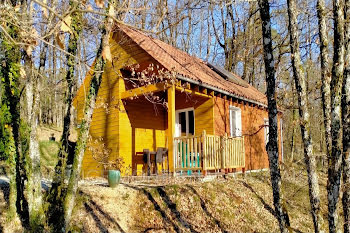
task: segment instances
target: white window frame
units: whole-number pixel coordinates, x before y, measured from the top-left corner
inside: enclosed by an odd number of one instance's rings
[[[195,112],[193,107],[189,108],[181,109],[175,111],[176,125],[175,133],[175,137],[180,137],[181,135],[181,127],[179,121],[179,114],[183,112],[185,112],[186,120],[186,136],[189,136],[189,116],[188,112],[191,111],[193,111],[194,123],[193,121],[194,127],[194,134],[195,132]]]
[[[233,137],[241,137],[242,135],[242,122],[241,109],[237,107],[233,106],[231,106],[229,107],[230,119],[230,136]],[[232,114],[235,113],[238,118],[234,120],[236,121],[234,122],[232,122]]]
[[[265,145],[267,145],[269,140],[269,120],[268,118],[264,118],[264,135]]]

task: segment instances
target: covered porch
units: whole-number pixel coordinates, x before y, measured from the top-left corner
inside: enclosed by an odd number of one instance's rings
[[[215,135],[214,124],[214,117],[213,100],[214,92],[189,85],[158,83],[142,87],[127,90],[121,93],[121,99],[123,100],[125,109],[129,119],[132,133],[131,153],[132,159],[131,158],[132,175],[150,175],[149,170],[160,174],[165,173],[174,175],[177,174],[187,174],[185,175],[198,174],[205,175],[209,172],[232,172],[239,168],[245,169],[244,137],[230,137],[226,135]],[[160,107],[157,111],[157,115],[153,117],[145,111],[137,116],[134,105],[138,105],[141,108],[149,110],[152,106],[144,96],[151,93],[160,95],[167,100],[167,108]],[[164,160],[160,164],[160,160],[156,164],[156,152],[162,147],[166,148],[167,152]],[[148,161],[143,149],[147,149],[152,152]],[[147,168],[152,164],[152,169]],[[139,122],[141,118],[144,122]]]

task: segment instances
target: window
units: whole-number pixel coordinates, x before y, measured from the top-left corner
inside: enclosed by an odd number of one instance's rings
[[[230,133],[231,137],[237,137],[242,136],[242,130],[241,113],[241,109],[233,106],[230,106]]]
[[[177,110],[176,113],[176,135],[174,136],[183,136],[194,135],[195,129],[194,111],[193,108],[189,108],[191,109],[187,109]]]
[[[266,146],[269,140],[269,122],[268,118],[264,118],[264,134],[265,144]]]

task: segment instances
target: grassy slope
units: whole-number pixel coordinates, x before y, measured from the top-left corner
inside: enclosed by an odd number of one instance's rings
[[[130,232],[142,232],[146,231],[155,232],[174,231],[197,232],[278,232],[278,224],[273,212],[272,195],[268,172],[250,174],[245,177],[230,178],[226,179],[221,178],[211,182],[180,182],[164,185],[155,184],[149,185],[124,184],[114,189],[97,185],[82,185],[83,197],[76,210],[75,226],[85,232],[107,231],[116,232],[121,231]],[[313,228],[310,212],[306,174],[301,166],[295,166],[289,171],[283,170],[283,189],[285,205],[290,215],[291,226],[294,231],[310,232]],[[321,179],[320,183],[322,203],[322,211],[325,221],[327,212],[326,201],[326,173],[320,173]]]
[[[40,141],[39,144],[39,148],[41,155],[41,168],[43,176],[46,177],[51,176],[55,166],[58,160],[57,158],[57,154],[59,149],[59,143],[56,141]]]

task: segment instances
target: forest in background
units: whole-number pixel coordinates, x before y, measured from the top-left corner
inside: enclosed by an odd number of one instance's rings
[[[284,112],[284,159],[289,162],[305,160],[309,179],[309,188],[315,232],[324,229],[324,220],[319,215],[318,181],[315,166],[316,157],[328,160],[328,189],[329,231],[334,232],[337,227],[341,173],[343,173],[344,183],[348,183],[348,124],[349,87],[348,78],[350,51],[349,2],[344,0],[325,1],[321,0],[305,1],[238,1],[221,0],[198,1],[192,0],[170,1],[101,1],[66,1],[44,0],[10,1],[2,0],[0,8],[1,25],[0,46],[1,71],[0,96],[1,107],[0,116],[0,158],[10,163],[11,185],[11,201],[10,215],[19,215],[25,227],[32,230],[43,229],[46,223],[55,230],[68,228],[79,178],[79,168],[84,152],[93,109],[105,62],[109,59],[108,36],[115,22],[126,24],[139,29],[163,41],[204,60],[224,67],[228,70],[237,74],[256,88],[268,95],[269,105],[270,134],[273,139],[274,114],[277,104]],[[48,197],[42,197],[40,189],[40,162],[35,128],[39,125],[57,126],[63,130],[56,173]],[[78,138],[73,174],[67,187],[63,182],[70,130],[74,125],[74,114],[71,107],[72,99],[94,60],[95,64],[94,74],[86,100],[88,105]],[[268,148],[275,207],[282,232],[288,228],[288,217],[280,203],[280,173],[276,160],[276,149],[272,139]],[[344,200],[344,220],[348,218],[349,200]],[[57,227],[52,220],[59,212],[62,217]],[[345,224],[344,231],[349,231],[349,224]],[[48,219],[41,217],[46,210]],[[344,193],[349,188],[345,184]]]
[[[209,62],[223,67],[237,74],[262,92],[266,93],[262,45],[261,23],[257,1],[131,1],[126,3],[122,13],[121,21],[136,28],[143,30],[147,33],[190,54]],[[297,102],[291,68],[288,32],[288,21],[286,1],[271,2],[271,14],[274,54],[277,60],[276,71],[277,92],[278,104],[284,111],[285,131],[285,153],[293,155],[302,152],[300,132],[295,129],[298,125]],[[39,103],[39,109],[38,118],[39,124],[52,125],[62,128],[65,106],[64,97],[66,84],[63,80],[67,71],[66,66],[67,59],[62,42],[66,40],[67,35],[57,32],[51,35],[46,42],[41,41],[44,35],[46,25],[40,22],[42,9],[38,6],[34,21],[39,20],[34,25],[37,35],[37,44],[33,51],[33,58],[38,64],[40,50],[45,44],[49,44],[47,51],[47,61],[44,68],[45,75],[40,79],[43,88]],[[306,72],[308,92],[310,96],[310,108],[313,121],[321,124],[314,124],[311,131],[314,135],[315,145],[320,154],[325,153],[324,133],[322,121],[318,116],[322,113],[321,95],[320,64],[318,25],[316,10],[317,1],[301,1],[298,5],[301,55]],[[81,84],[89,68],[96,56],[96,50],[100,35],[98,28],[94,26],[100,19],[86,15],[83,36],[77,46],[78,51],[77,64],[78,68],[76,73],[77,87]],[[332,4],[328,1],[326,7],[328,33],[329,41],[333,40]],[[52,1],[52,4],[60,5],[59,9],[63,14],[69,7],[68,3]],[[58,18],[49,23],[53,26],[60,23]],[[94,10],[93,3],[87,6]],[[328,48],[332,51],[332,42]]]

